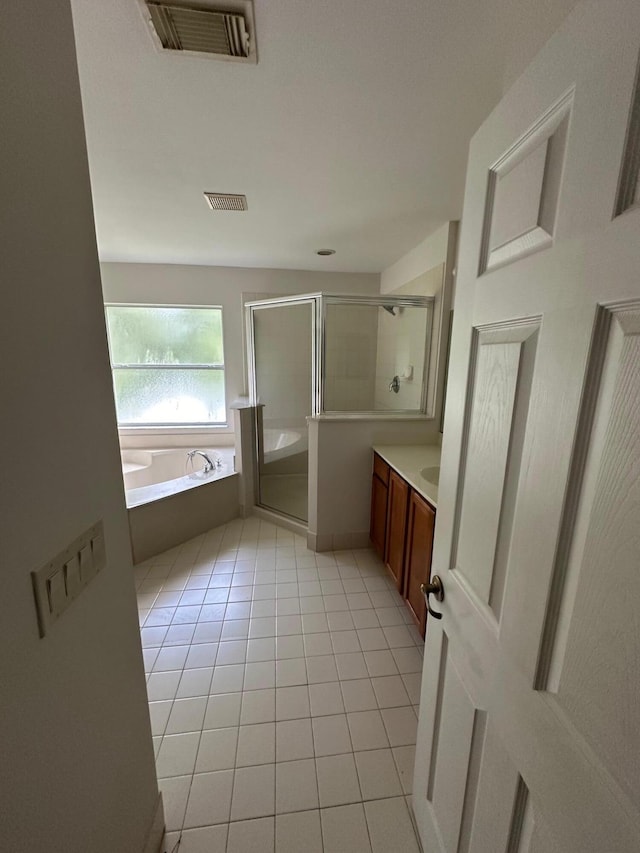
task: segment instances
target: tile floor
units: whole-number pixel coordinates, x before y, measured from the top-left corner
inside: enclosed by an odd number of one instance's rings
[[[307,550],[305,540],[273,524],[253,518],[228,523],[135,567],[148,692],[159,782],[163,795],[167,828],[166,852],[198,853],[420,853],[409,810],[422,662],[423,643],[378,557],[369,549],[318,554]]]

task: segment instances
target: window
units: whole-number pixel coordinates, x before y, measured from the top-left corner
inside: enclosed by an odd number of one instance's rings
[[[222,309],[217,307],[147,306],[107,305],[106,315],[117,415],[119,426],[212,426],[226,423],[222,321]]]

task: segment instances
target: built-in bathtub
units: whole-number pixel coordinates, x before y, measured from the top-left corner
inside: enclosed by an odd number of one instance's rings
[[[187,448],[122,450],[122,467],[134,562],[140,562],[238,516],[240,511],[238,477],[234,469],[234,449],[230,447],[215,448],[197,448],[208,455],[215,464],[213,471],[205,473],[206,460],[196,453],[190,460]]]

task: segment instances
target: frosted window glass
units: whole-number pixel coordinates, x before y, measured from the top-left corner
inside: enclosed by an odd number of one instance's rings
[[[118,422],[124,424],[174,425],[183,424],[210,424],[225,422],[224,372],[220,370],[194,369],[125,369],[115,368],[113,372]]]

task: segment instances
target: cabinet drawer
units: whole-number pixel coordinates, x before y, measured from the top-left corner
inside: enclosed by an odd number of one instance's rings
[[[389,479],[390,467],[379,455],[374,453],[374,459],[373,468],[374,474],[380,478],[385,485],[388,485]]]

